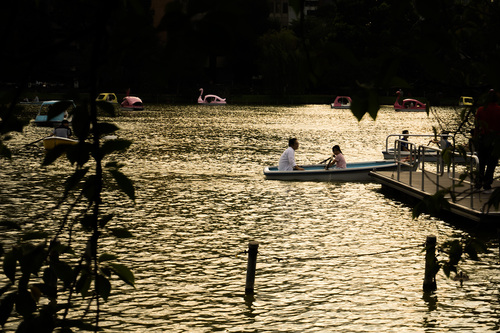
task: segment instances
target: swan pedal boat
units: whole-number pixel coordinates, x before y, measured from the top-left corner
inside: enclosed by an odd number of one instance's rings
[[[139,97],[131,96],[125,96],[123,100],[120,105],[121,106],[121,110],[126,110],[139,111],[144,110],[144,106],[142,101]]]
[[[415,99],[404,99],[401,105],[399,101],[401,96],[401,92],[398,91],[396,94],[396,100],[394,104],[394,107],[395,111],[402,111],[411,112],[415,111],[422,112],[426,112],[427,110],[427,105]]]
[[[53,136],[49,136],[51,137],[44,138],[43,143],[45,149],[48,150],[54,149],[56,146],[65,145],[76,145],[78,142],[78,140],[68,138]]]
[[[331,108],[336,109],[349,109],[351,105],[352,101],[352,99],[348,96],[337,96],[333,103],[331,104]]]
[[[332,167],[325,171],[325,164],[319,164],[300,166],[306,170],[279,171],[277,166],[265,167],[263,171],[266,179],[271,180],[283,180],[306,181],[340,182],[356,182],[373,181],[372,177],[369,176],[369,172],[375,170],[396,170],[398,164],[394,161],[382,160],[384,161],[371,161],[347,163],[345,169],[339,169]]]
[[[209,105],[227,105],[226,98],[222,98],[216,95],[210,94],[204,96],[206,97],[203,97],[203,88],[200,88],[200,94],[198,98],[198,104]]]

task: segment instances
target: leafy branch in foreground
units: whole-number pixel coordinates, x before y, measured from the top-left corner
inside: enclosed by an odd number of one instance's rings
[[[73,128],[80,142],[74,146],[60,146],[46,154],[43,165],[49,165],[57,162],[64,156],[76,169],[66,180],[64,192],[55,209],[63,209],[62,201],[69,204],[62,214],[63,218],[53,232],[30,231],[12,223],[2,223],[2,227],[17,231],[20,237],[15,244],[8,247],[0,244],[0,253],[3,263],[3,272],[7,281],[0,289],[0,325],[4,326],[9,321],[19,321],[17,331],[21,332],[52,331],[57,328],[69,333],[73,327],[84,330],[99,330],[99,308],[101,299],[105,301],[109,298],[112,288],[112,277],[116,276],[130,286],[134,286],[134,276],[128,267],[120,263],[115,255],[107,253],[100,253],[99,240],[104,236],[111,236],[119,238],[132,237],[131,233],[125,228],[112,228],[107,225],[114,218],[112,213],[105,214],[101,211],[102,201],[101,195],[103,191],[118,188],[132,200],[136,200],[133,183],[120,169],[123,165],[112,160],[113,155],[127,149],[131,143],[127,140],[117,139],[101,142],[101,136],[115,133],[118,128],[114,124],[97,121],[95,104],[89,106],[85,103],[75,109]],[[80,314],[78,318],[70,315],[70,311]],[[96,315],[87,319],[90,310]],[[103,171],[107,173],[111,177],[104,177]],[[74,294],[80,294],[82,298],[76,298]],[[104,110],[112,111],[105,105]],[[93,139],[87,141],[89,134]],[[105,167],[101,165],[107,159]],[[112,183],[106,182],[108,178]]]
[[[465,253],[470,260],[479,261],[479,254],[487,252],[487,247],[483,242],[471,237],[467,237],[462,239],[453,239],[447,241],[440,246],[438,251],[446,255],[446,259],[439,260],[435,256],[431,262],[430,273],[432,274],[434,282],[437,274],[442,269],[447,278],[449,279],[452,271],[454,274],[454,279],[460,281],[461,285],[468,277],[467,273],[458,270],[460,261],[462,260]]]

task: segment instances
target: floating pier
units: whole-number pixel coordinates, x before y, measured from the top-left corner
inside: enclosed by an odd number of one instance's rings
[[[445,166],[440,157],[436,163],[427,163],[422,159],[419,160],[419,156],[423,156],[429,149],[436,150],[439,158],[442,150],[431,147],[421,146],[414,150],[414,155],[410,160],[419,161],[418,165],[418,169],[412,170],[408,161],[400,162],[401,167],[394,171],[378,171],[374,170],[369,173],[376,181],[382,184],[383,188],[387,188],[418,200],[423,200],[425,197],[433,195],[438,191],[447,189],[450,191],[444,197],[447,201],[449,205],[444,205],[440,208],[443,210],[471,221],[478,222],[495,223],[500,225],[500,210],[492,206],[488,208],[487,203],[492,194],[491,191],[487,191],[475,190],[473,181],[468,176],[464,178],[458,170],[453,160],[451,166]],[[470,155],[468,165],[469,170],[474,170],[478,163],[477,157]],[[500,187],[500,182],[495,180],[491,187],[495,188]]]

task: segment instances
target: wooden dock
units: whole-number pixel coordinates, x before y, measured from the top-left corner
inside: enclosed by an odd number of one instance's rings
[[[383,186],[416,199],[421,200],[426,196],[435,194],[439,190],[450,188],[457,198],[453,202],[452,197],[449,193],[445,197],[449,203],[448,207],[441,208],[453,214],[472,221],[479,222],[495,223],[500,224],[500,210],[490,207],[489,211],[486,204],[492,194],[481,191],[474,191],[471,187],[470,182],[466,180],[462,186],[456,178],[454,181],[446,171],[441,176],[433,172],[423,171],[373,171],[369,174]],[[500,182],[495,180],[493,187],[500,187]]]

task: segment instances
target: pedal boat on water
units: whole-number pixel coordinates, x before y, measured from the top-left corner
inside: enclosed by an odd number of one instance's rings
[[[55,148],[56,146],[67,145],[76,145],[79,141],[74,139],[69,138],[54,136],[49,136],[51,137],[44,138],[43,141],[44,148],[47,150],[51,150]]]
[[[36,126],[40,126],[51,127],[59,126],[63,120],[68,120],[71,124],[72,116],[72,112],[76,107],[75,103],[71,100],[53,100],[49,101],[43,101],[37,114],[34,121]]]
[[[334,101],[335,102],[331,103],[331,108],[336,109],[349,109],[351,105],[352,101],[352,99],[348,96],[337,96]]]

